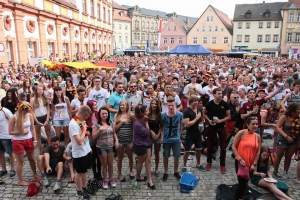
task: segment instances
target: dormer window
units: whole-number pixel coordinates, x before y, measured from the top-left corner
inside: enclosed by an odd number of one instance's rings
[[[121,17],[124,17],[125,15],[124,11],[121,11],[120,14]]]
[[[247,18],[250,18],[252,15],[252,13],[249,9],[245,14],[246,19]]]
[[[264,17],[270,17],[270,11],[267,9],[263,14]]]

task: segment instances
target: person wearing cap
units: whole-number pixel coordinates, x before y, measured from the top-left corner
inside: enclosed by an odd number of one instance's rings
[[[184,96],[187,98],[188,98],[192,95],[194,94],[196,95],[200,95],[198,94],[202,95],[203,93],[201,85],[196,83],[197,79],[197,75],[196,74],[192,74],[191,77],[191,83],[187,84],[184,89],[183,92]]]

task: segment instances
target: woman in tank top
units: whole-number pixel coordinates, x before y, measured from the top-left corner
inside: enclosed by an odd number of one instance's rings
[[[236,157],[235,164],[236,174],[238,171],[238,165],[247,166],[250,168],[250,173],[254,173],[253,172],[257,164],[258,159],[260,154],[260,148],[261,144],[260,135],[256,133],[256,132],[258,128],[258,118],[254,116],[249,116],[246,121],[247,127],[249,129],[245,129],[238,132],[234,138],[232,149]],[[243,199],[244,192],[247,190],[247,185],[249,180],[247,180],[243,178],[238,176],[238,186],[235,192],[235,196],[234,199],[236,200]]]
[[[130,171],[129,175],[132,180],[134,178],[133,167],[133,153],[132,149],[133,145],[133,125],[135,118],[133,114],[131,112],[128,104],[126,100],[122,100],[119,105],[119,109],[116,115],[114,120],[116,124],[115,126],[115,130],[117,135],[118,141],[116,147],[118,154],[117,169],[118,167],[118,177],[121,182],[125,182],[126,180],[124,176],[122,174],[122,163],[124,155],[124,151],[126,148],[126,152],[129,160],[129,165]]]
[[[152,138],[151,137],[154,148],[155,162],[155,175],[157,176],[159,172],[158,169],[159,162],[160,156],[159,151],[160,153],[161,145],[160,141],[161,139],[161,131],[162,126],[161,121],[161,106],[159,100],[155,98],[150,101],[149,116],[148,122],[149,126],[149,129],[153,131],[154,132],[156,136],[155,138]]]
[[[24,101],[18,103],[15,115],[11,116],[9,120],[9,124],[8,129],[10,135],[12,135],[13,150],[17,161],[16,171],[18,179],[18,186],[27,186],[30,184],[24,181],[22,177],[22,171],[24,163],[24,151],[26,151],[28,160],[35,179],[39,177],[36,172],[36,166],[34,158],[34,151],[36,147],[37,142],[36,133],[34,127],[34,121],[33,117],[30,113],[31,107],[29,103]]]
[[[50,109],[52,104],[54,93],[54,89],[57,85],[58,87],[58,81],[54,78],[52,78],[49,85],[48,86],[49,89],[48,90],[47,98],[49,102],[50,107]]]
[[[12,112],[13,115],[15,113],[15,109],[18,103],[18,98],[14,88],[11,88],[7,90],[6,95],[5,97],[1,99],[1,106],[6,108]]]
[[[284,114],[280,117],[276,126],[276,130],[279,134],[277,145],[277,155],[275,158],[273,175],[277,178],[281,178],[281,177],[278,172],[279,165],[283,155],[285,155],[283,176],[282,177],[286,179],[288,175],[287,175],[291,161],[291,159],[296,150],[299,145],[299,138],[300,126],[299,121],[300,107],[300,103],[291,103],[287,108]]]
[[[37,144],[41,155],[42,155],[42,151],[41,136],[41,127],[44,126],[45,128],[46,133],[48,142],[48,144],[51,144],[50,126],[49,124],[50,110],[48,101],[44,93],[43,85],[38,85],[35,90],[33,94],[33,97],[30,102],[32,108],[31,113],[34,119],[34,124],[37,136]]]
[[[26,97],[26,98],[25,100],[29,102],[30,102],[30,96],[32,93],[31,84],[30,80],[24,80],[23,82],[23,86],[22,88],[18,90],[18,94],[24,93]]]
[[[66,88],[64,90],[64,95],[69,98],[69,100],[71,103],[74,98],[76,94],[76,88],[73,84],[72,79],[68,77],[67,79],[66,77]]]
[[[65,145],[67,145],[70,141],[68,125],[69,125],[70,119],[72,117],[71,112],[70,102],[69,99],[62,94],[62,88],[58,86],[54,88],[54,96],[52,104],[52,109],[51,113],[53,122],[53,126],[55,130],[57,136],[60,138],[61,134],[61,129],[63,128],[64,137]]]

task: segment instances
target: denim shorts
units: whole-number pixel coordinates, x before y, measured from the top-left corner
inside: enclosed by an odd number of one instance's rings
[[[181,154],[181,143],[179,142],[175,142],[177,143],[164,143],[163,146],[163,157],[165,158],[169,158],[170,156],[171,148],[173,153],[174,158],[180,158]]]
[[[124,147],[130,147],[131,143],[132,142],[119,142],[119,146]]]
[[[100,156],[101,155],[113,154],[113,147],[100,147],[102,148],[97,147],[97,152]]]
[[[3,153],[5,152],[10,155],[11,153],[12,155],[13,151],[11,139],[0,139],[0,152],[4,152]]]
[[[64,119],[66,120],[53,120],[53,126],[56,127],[64,127],[69,126],[70,120],[68,119]]]
[[[45,116],[36,117],[39,122],[43,124],[45,123],[47,119],[47,115],[43,115]],[[37,124],[35,120],[34,122],[34,126],[41,126]]]
[[[193,144],[195,144],[195,150],[202,150],[203,147],[202,142],[201,136],[200,135],[198,136],[187,136],[186,135],[184,144],[185,150],[186,151],[190,151]]]
[[[151,137],[152,144],[159,144],[161,141],[161,135],[157,140],[153,140]]]
[[[294,142],[289,142],[284,138],[280,136],[277,142],[277,147],[282,148],[297,148],[298,146],[298,140],[297,138],[292,141]]]

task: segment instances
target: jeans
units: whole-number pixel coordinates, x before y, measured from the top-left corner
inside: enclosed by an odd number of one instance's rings
[[[212,150],[214,143],[216,135],[218,134],[219,138],[220,148],[220,164],[221,166],[225,166],[226,152],[226,136],[227,136],[225,127],[219,128],[214,128],[210,126],[209,125],[207,136],[208,140],[207,149],[207,163],[212,163]]]

